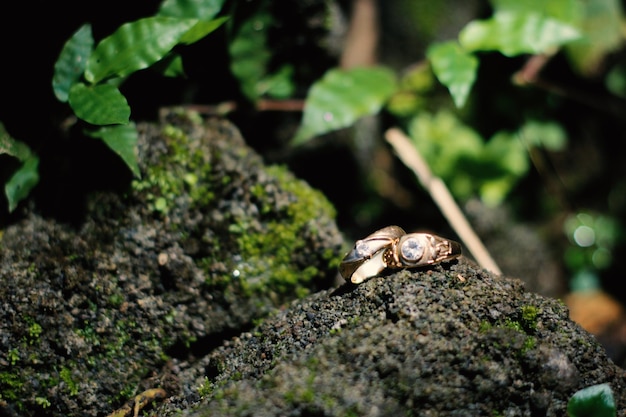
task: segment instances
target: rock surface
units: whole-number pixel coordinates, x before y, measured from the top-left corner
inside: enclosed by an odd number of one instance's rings
[[[0,415],[75,416],[106,415],[143,390],[159,386],[171,392],[177,390],[177,377],[168,365],[173,361],[201,356],[230,337],[252,327],[254,322],[285,302],[329,285],[341,252],[342,239],[333,220],[334,210],[324,196],[280,167],[266,167],[259,156],[247,147],[235,127],[224,120],[201,121],[195,114],[173,112],[164,125],[141,124],[138,147],[142,178],[133,182],[126,195],[100,192],[90,198],[84,221],[73,226],[33,214],[3,231],[0,249]]]
[[[424,270],[403,271],[387,276],[373,278],[358,286],[345,285],[333,291],[325,290],[293,303],[286,309],[216,350],[180,374],[183,380],[193,381],[186,393],[163,405],[158,414],[176,414],[180,408],[188,408],[184,415],[203,416],[341,416],[354,415],[377,416],[404,415],[441,416],[564,416],[568,400],[577,390],[599,383],[610,383],[618,406],[618,416],[626,413],[626,376],[623,370],[611,362],[594,338],[569,319],[566,307],[559,301],[527,292],[519,280],[496,277],[480,269],[464,258]]]
[[[84,220],[72,226],[33,213],[2,232],[0,262],[0,416],[129,416],[145,411],[158,416],[306,416],[395,415],[446,416],[564,416],[568,399],[578,390],[599,383],[610,383],[621,415],[626,412],[626,374],[612,362],[594,338],[569,319],[564,303],[525,290],[522,281],[492,276],[464,258],[423,269],[407,270],[370,279],[358,286],[345,285],[329,290],[344,245],[333,220],[333,210],[323,196],[281,168],[266,167],[229,122],[221,120],[202,121],[190,113],[172,113],[164,125],[141,124],[139,147],[143,178],[134,182],[126,194],[94,193]]]

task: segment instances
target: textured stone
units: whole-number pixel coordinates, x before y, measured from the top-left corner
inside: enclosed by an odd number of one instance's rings
[[[189,388],[186,395],[175,398],[160,410],[159,415],[175,414],[178,407],[188,410],[182,415],[203,416],[293,416],[317,415],[332,416],[359,415],[369,416],[408,415],[433,416],[564,416],[569,398],[578,390],[597,383],[610,383],[618,405],[618,416],[626,412],[626,374],[610,360],[593,337],[568,318],[568,311],[562,302],[526,291],[521,281],[493,276],[465,259],[461,259],[424,269],[405,270],[369,280],[358,286],[345,285],[333,291],[323,291],[294,302],[286,309],[250,331],[235,338],[179,374]]]
[[[265,166],[259,156],[245,144],[236,128],[226,120],[215,119],[205,122],[192,113],[173,112],[164,124],[140,124],[138,149],[142,176],[123,194],[97,192],[90,196],[84,218],[72,226],[34,213],[3,231],[0,258],[0,415],[83,416],[106,415],[144,389],[163,388],[169,393],[179,392],[178,379],[170,364],[200,356],[289,300],[328,286],[336,272],[335,267],[342,253],[342,240],[333,219],[334,210],[324,196],[282,168]]]

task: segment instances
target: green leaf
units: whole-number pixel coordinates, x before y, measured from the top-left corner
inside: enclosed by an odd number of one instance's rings
[[[469,51],[498,51],[507,56],[513,56],[526,53],[533,54],[543,53],[572,41],[580,39],[581,34],[575,27],[557,20],[538,13],[497,11],[491,19],[470,22],[459,34],[459,41],[464,48]]]
[[[0,122],[0,154],[7,154],[16,158],[23,162],[32,156],[32,153],[30,149],[26,144],[15,139],[7,132],[2,122]]]
[[[182,44],[190,44],[194,43],[203,38],[221,26],[225,22],[230,18],[227,17],[223,17],[208,21],[201,20],[199,21],[181,37],[180,42]]]
[[[138,135],[134,123],[123,126],[110,126],[102,127],[95,131],[89,132],[85,132],[91,137],[102,139],[106,145],[122,158],[135,177],[140,178],[141,174],[138,164],[136,151]]]
[[[501,204],[502,202],[511,191],[520,178],[528,172],[529,166],[529,160],[527,151],[516,135],[502,131],[496,133],[486,144],[483,150],[480,163],[481,171],[486,174],[483,179],[479,187],[479,193],[482,201],[489,206],[495,206]]]
[[[293,67],[289,65],[285,65],[276,72],[268,76],[259,83],[258,90],[265,94],[277,99],[284,99],[292,96],[295,89],[294,83],[292,79],[293,73]]]
[[[622,98],[626,98],[626,66],[622,63],[618,63],[610,69],[605,78],[605,86],[611,93],[616,95]]]
[[[313,84],[307,96],[301,125],[293,140],[294,145],[303,143],[315,136],[349,126],[355,122],[361,117],[377,113],[397,89],[397,80],[395,75],[390,69],[383,67],[369,67],[367,68],[356,68],[348,70],[332,69],[327,72],[322,79]]]
[[[464,105],[466,101],[472,86],[475,82],[478,65],[478,59],[474,56],[461,48],[455,41],[434,44],[427,50],[427,56],[431,63],[435,74],[441,83],[447,87],[454,100],[456,106],[460,108]]]
[[[583,9],[581,18],[578,24],[584,37],[580,40],[567,45],[565,49],[569,59],[575,69],[587,76],[594,76],[605,69],[603,64],[607,55],[621,48],[623,43],[623,23],[624,15],[621,3],[614,0],[592,0],[580,2]]]
[[[182,19],[156,16],[142,19],[122,25],[111,35],[102,40],[88,59],[84,77],[91,83],[97,83],[109,77],[125,77],[137,71],[148,67],[163,58],[198,21],[197,19]]]
[[[411,120],[408,127],[409,134],[415,146],[430,166],[434,174],[442,178],[446,183],[455,197],[464,200],[472,196],[476,188],[476,180],[467,161],[472,161],[478,165],[484,148],[483,139],[472,129],[466,125],[451,112],[446,110],[442,110],[433,115],[427,112],[421,112]]]
[[[484,159],[492,163],[500,168],[502,172],[511,174],[516,177],[521,177],[529,170],[529,164],[527,151],[516,135],[502,131],[496,133],[487,143],[484,150]]]
[[[38,166],[39,162],[39,158],[33,154],[23,162],[22,166],[12,175],[5,185],[5,192],[9,205],[9,211],[12,212],[22,200],[26,198],[32,189],[39,181]]]
[[[503,176],[484,180],[479,187],[479,192],[481,200],[487,207],[495,207],[501,204],[509,193],[517,181],[517,178],[509,176]]]
[[[185,73],[182,58],[179,54],[175,53],[171,53],[156,64],[153,68],[158,71],[164,76],[173,78],[178,77],[184,77]]]
[[[570,398],[567,407],[567,412],[569,417],[616,417],[616,405],[614,400],[612,391],[609,384],[604,383],[588,387],[578,391]]]
[[[11,212],[16,208],[20,201],[27,197],[31,190],[39,182],[38,169],[39,159],[30,149],[27,145],[11,137],[4,126],[0,121],[0,154],[7,154],[16,158],[22,162],[21,167],[17,169],[5,185],[5,192],[9,205],[9,211]]]
[[[272,18],[270,14],[263,12],[259,12],[246,21],[242,23],[233,39],[229,42],[229,52],[231,59],[231,63],[230,67],[233,74],[239,81],[243,93],[250,101],[255,101],[260,97],[261,93],[258,89],[258,84],[265,76],[267,72],[267,65],[271,56],[270,52],[267,48],[267,32],[272,22]]]
[[[158,16],[181,18],[187,18],[205,20],[211,20],[219,13],[225,0],[165,0],[161,5],[157,14]]]
[[[89,24],[85,24],[66,42],[54,66],[54,73],[52,83],[54,93],[58,100],[62,102],[67,102],[70,88],[74,84],[79,81],[85,69],[88,57],[92,52],[94,44],[91,27]]]
[[[551,122],[528,121],[521,127],[519,134],[523,141],[532,146],[541,147],[553,151],[559,151],[564,149],[567,144],[567,134],[559,124]]]
[[[130,108],[125,98],[116,86],[109,84],[103,84],[92,86],[87,86],[82,83],[77,83],[70,89],[69,96],[69,103],[76,115],[78,117],[94,125],[125,124],[129,123],[130,112]]]
[[[456,198],[463,201],[478,194],[487,205],[498,205],[507,195],[522,176],[526,174],[529,168],[529,163],[526,149],[515,134],[504,132],[498,132],[487,142],[475,131],[467,126],[450,111],[440,111],[433,115],[423,111],[411,120],[408,127],[409,134],[420,153],[429,164],[434,174],[442,178]]]
[[[576,0],[552,0],[548,1],[542,0],[491,0],[493,7],[496,12],[533,13],[539,13],[546,16],[577,27],[583,14],[583,2]]]

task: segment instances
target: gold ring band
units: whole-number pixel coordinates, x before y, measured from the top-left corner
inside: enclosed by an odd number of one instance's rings
[[[451,260],[462,254],[461,245],[457,242],[427,233],[412,233],[408,234],[401,228],[397,226],[389,226],[375,232],[363,239],[356,242],[352,250],[346,254],[339,267],[340,274],[347,280],[355,284],[359,284],[368,278],[378,275],[387,268],[393,269],[410,268],[431,265],[441,262]]]
[[[383,262],[382,257],[385,251],[401,237],[407,233],[399,226],[389,226],[373,233],[363,239],[356,242],[353,248],[344,258],[340,264],[339,271],[342,276],[354,283],[359,283],[372,276],[376,275],[384,270],[386,266]]]

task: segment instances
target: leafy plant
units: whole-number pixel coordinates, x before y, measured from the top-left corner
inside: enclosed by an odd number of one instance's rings
[[[483,20],[476,20],[469,23],[462,29],[457,40],[434,44],[429,48],[427,55],[439,80],[449,89],[457,107],[463,107],[474,82],[478,65],[478,59],[475,54],[481,51],[497,51],[509,57],[525,54],[539,54],[554,53],[557,49],[582,38],[582,32],[576,25],[574,16],[565,14],[562,10],[577,10],[578,2],[571,0],[560,0],[550,4],[559,3],[561,7],[546,6],[535,1],[516,2],[509,0],[497,0],[492,2],[495,12],[491,18]]]
[[[238,79],[242,92],[250,101],[255,102],[265,95],[275,98],[286,98],[292,95],[295,87],[292,80],[293,68],[289,65],[284,65],[274,72],[269,71],[270,58],[272,54],[268,47],[268,32],[273,23],[273,17],[266,9],[265,5],[261,5],[258,12],[243,21],[240,25],[231,27],[231,39],[228,46],[231,62],[230,69],[234,76]]]
[[[460,32],[457,40],[434,43],[427,48],[425,64],[416,66],[397,83],[390,69],[383,67],[350,70],[330,69],[325,76],[311,87],[307,96],[302,123],[293,140],[296,145],[304,143],[312,137],[352,125],[358,119],[385,109],[398,118],[398,122],[408,130],[416,146],[436,173],[448,183],[454,195],[462,201],[477,194],[488,204],[499,204],[527,173],[530,165],[529,151],[537,147],[552,151],[564,150],[568,136],[557,122],[530,118],[515,131],[500,131],[488,138],[468,127],[454,111],[441,105],[437,108],[429,108],[434,102],[429,95],[436,87],[430,72],[448,89],[456,108],[462,108],[467,102],[476,80],[482,53],[495,52],[508,57],[523,55],[552,55],[563,49],[575,68],[581,72],[591,70],[580,56],[598,57],[589,44],[593,44],[605,54],[617,46],[615,39],[620,37],[618,25],[611,25],[604,36],[598,36],[593,29],[594,14],[620,15],[619,10],[606,5],[600,7],[584,6],[576,0],[558,0],[548,3],[536,1],[492,0],[493,15],[487,19],[470,21]],[[620,80],[615,76],[613,84],[617,90]],[[360,74],[361,79],[357,81],[354,74]]]
[[[190,45],[207,36],[226,21],[226,17],[214,18],[221,9],[223,0],[192,2],[181,0],[167,0],[162,3],[157,15],[121,25],[115,32],[95,45],[90,24],[83,25],[65,44],[55,66],[53,89],[58,100],[69,103],[76,116],[87,123],[86,134],[104,141],[107,146],[120,156],[136,177],[140,175],[135,153],[136,133],[133,125],[130,121],[131,109],[119,87],[133,73],[159,64],[164,76],[184,75],[181,58],[174,48],[180,45]]]
[[[166,77],[180,77],[185,75],[182,57],[178,51],[179,47],[193,44],[209,35],[236,14],[236,1],[229,15],[218,17],[225,0],[164,0],[155,15],[122,24],[113,33],[96,43],[90,23],[82,25],[64,45],[55,64],[52,85],[54,94],[60,102],[68,104],[76,117],[81,120],[85,135],[102,141],[123,160],[136,178],[140,176],[136,153],[137,133],[131,119],[131,108],[120,88],[131,75],[146,69],[159,72]],[[294,93],[293,67],[287,64],[270,71],[271,53],[268,46],[268,31],[275,20],[268,10],[268,2],[260,2],[252,8],[255,12],[230,25],[228,49],[232,74],[238,79],[242,93],[253,103],[265,95],[275,98],[286,98]],[[37,182],[38,159],[25,145],[12,139],[3,132],[0,150],[17,158],[24,164],[5,185],[11,212]]]
[[[0,121],[0,154],[6,154],[18,159],[21,165],[13,174],[5,184],[5,192],[9,205],[9,211],[13,211],[17,207],[18,203],[26,197],[39,181],[38,169],[39,159],[37,155],[33,153],[27,145],[11,137],[5,129],[4,125]]]
[[[309,88],[301,124],[291,143],[299,146],[314,137],[354,124],[359,118],[386,110],[410,133],[417,147],[437,173],[449,183],[456,197],[462,199],[478,193],[487,203],[496,204],[502,201],[529,169],[528,150],[533,148],[564,149],[567,135],[555,121],[530,119],[513,131],[499,131],[487,137],[466,125],[458,111],[468,103],[484,54],[491,51],[508,57],[537,54],[551,55],[563,50],[575,69],[582,72],[592,71],[600,58],[617,47],[620,39],[619,10],[609,2],[595,1],[583,4],[576,0],[536,1],[492,0],[493,15],[489,18],[471,21],[460,31],[456,40],[432,43],[426,52],[426,60],[400,78],[393,69],[384,67],[344,69],[332,68]],[[236,1],[226,17],[218,17],[225,0],[165,0],[155,15],[123,24],[110,35],[96,43],[89,24],[83,25],[65,44],[56,63],[52,85],[57,99],[69,105],[84,127],[85,134],[102,141],[122,159],[137,178],[140,174],[135,155],[136,133],[131,120],[132,111],[120,88],[131,75],[147,68],[168,77],[180,77],[185,73],[179,47],[192,44],[209,35],[228,20],[230,67],[245,97],[253,103],[265,96],[280,99],[290,97],[295,91],[294,66],[289,63],[273,64],[274,51],[269,47],[270,29],[278,25],[265,0],[246,8],[246,15],[238,19]],[[448,89],[456,111],[446,103],[432,100],[438,82]],[[19,187],[12,198],[11,210],[15,208],[15,202],[27,195],[30,187]],[[611,23],[599,35],[595,24],[598,14]],[[616,91],[626,84],[618,74],[612,76],[611,86]],[[36,173],[37,165],[32,158],[27,165],[24,158],[24,168]]]
[[[458,108],[465,104],[476,78],[479,60],[475,53],[481,51],[497,51],[507,56],[547,53],[582,38],[581,30],[573,24],[574,17],[563,14],[561,7],[547,7],[535,1],[517,2],[510,0],[493,1],[496,12],[490,19],[472,21],[460,32],[458,41],[435,43],[428,48],[427,56],[433,71],[441,83],[448,88]],[[329,70],[325,77],[312,86],[307,97],[302,125],[294,139],[294,144],[300,144],[314,136],[350,125],[359,118],[365,115],[377,113],[398,89],[388,68],[358,69],[352,74],[336,69]],[[558,0],[564,8],[576,2],[568,0]]]
[[[567,412],[569,417],[616,417],[616,406],[611,387],[607,384],[597,384],[577,391],[570,399],[567,406]]]

